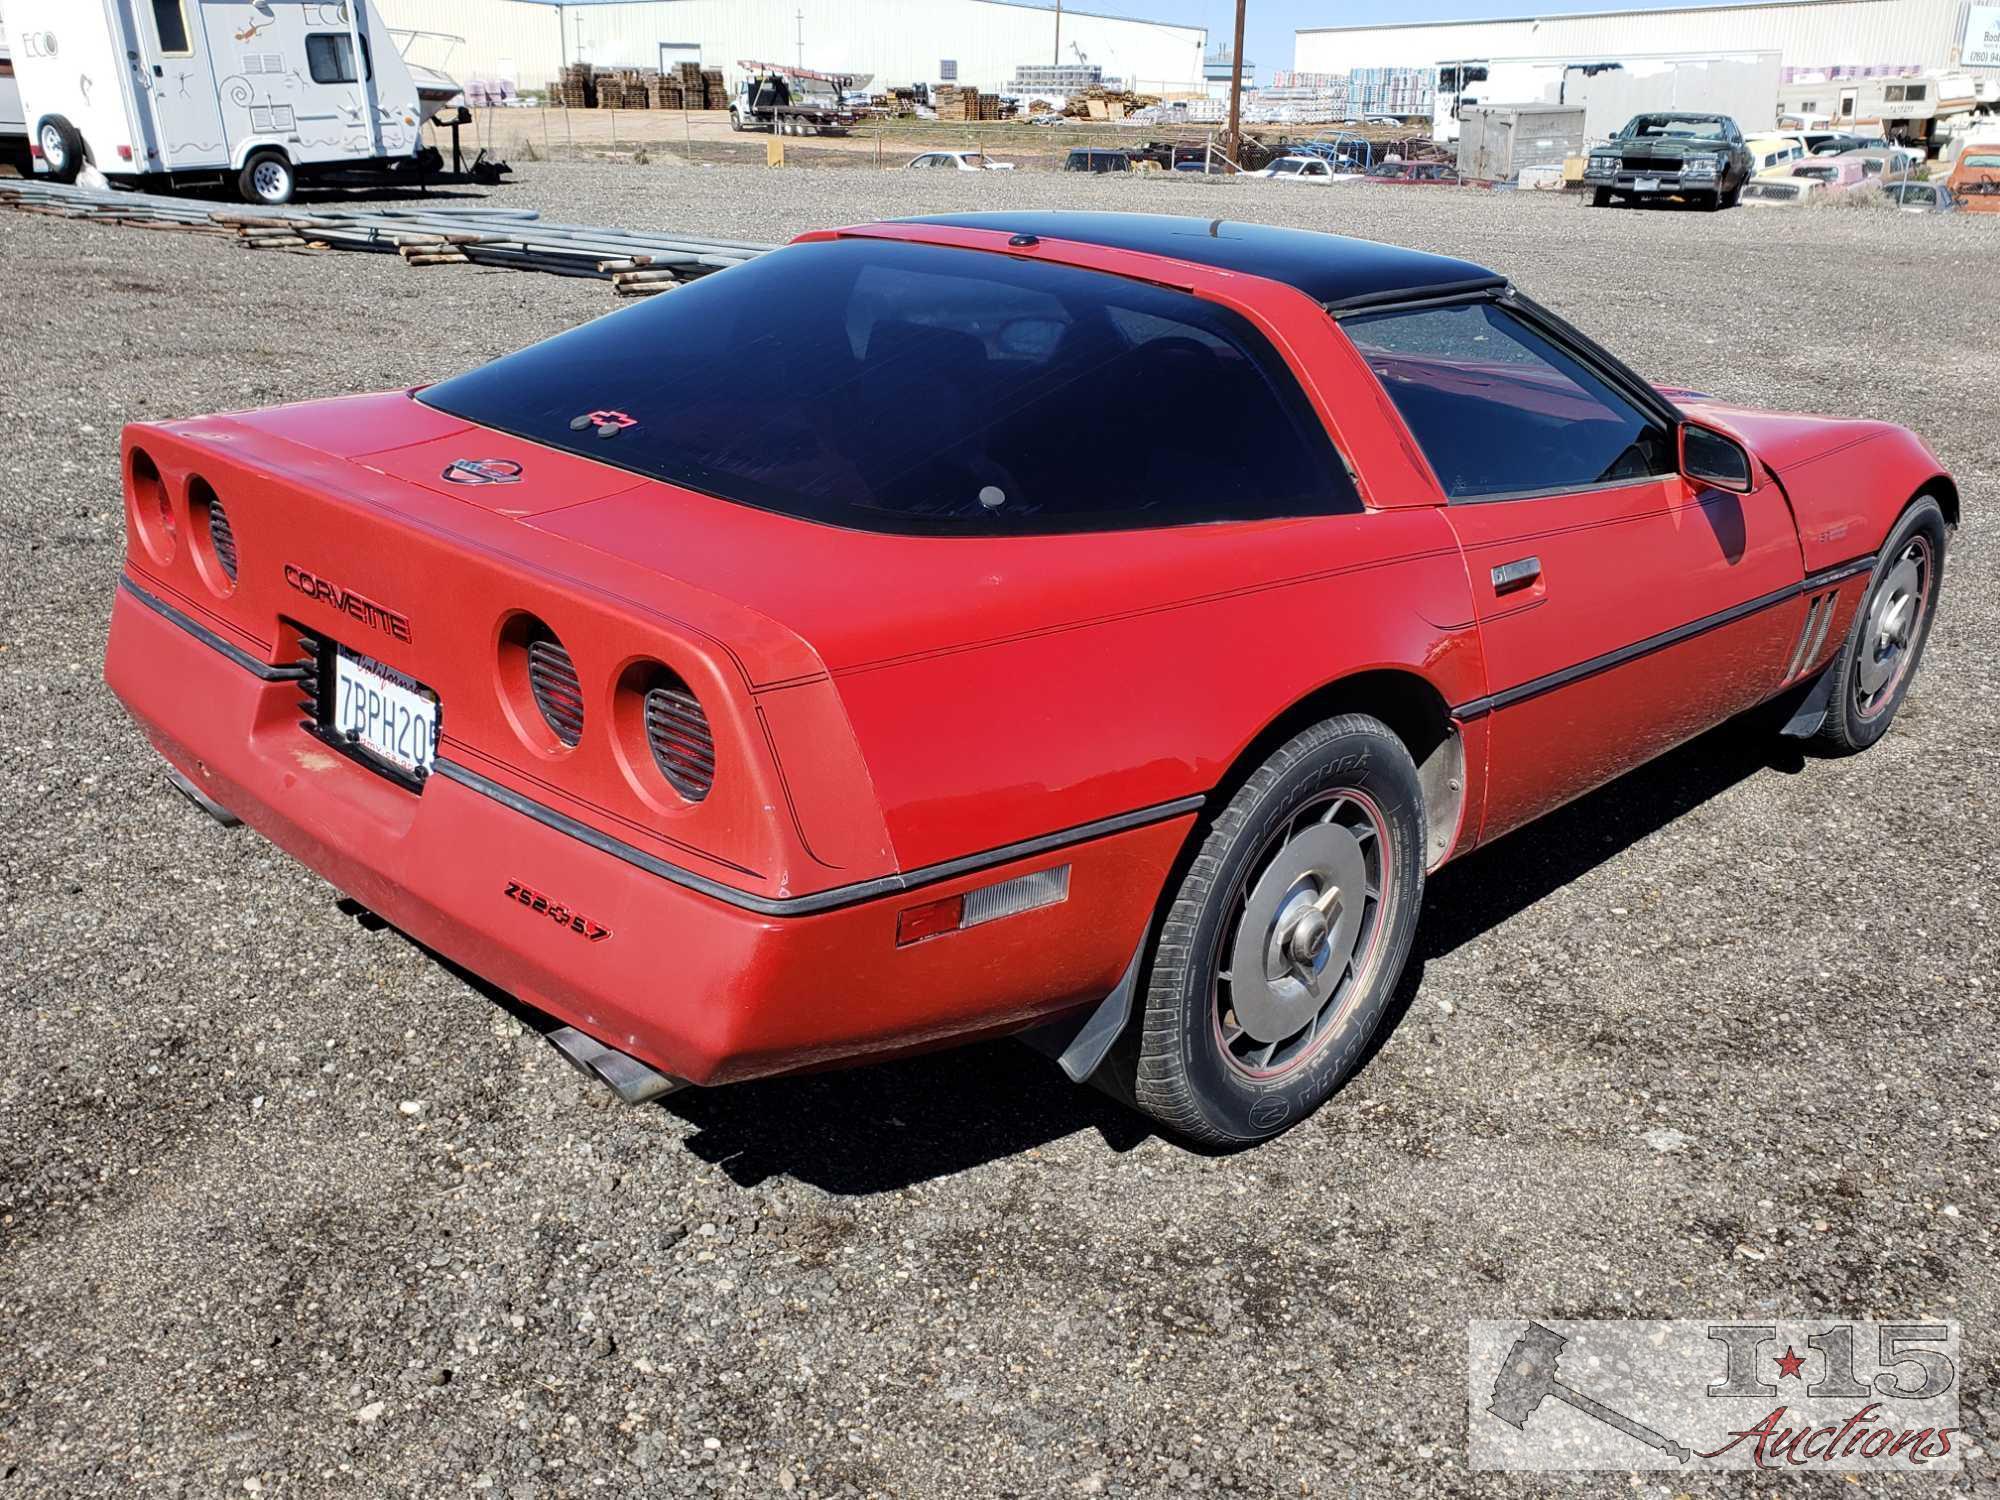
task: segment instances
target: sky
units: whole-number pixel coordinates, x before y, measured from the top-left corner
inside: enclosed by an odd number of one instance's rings
[[[1400,21],[1444,20],[1641,7],[1647,0],[1247,0],[1245,58],[1256,67],[1259,81],[1268,83],[1274,70],[1294,67],[1294,33],[1302,28]],[[1211,45],[1228,42],[1233,34],[1235,0],[1074,0],[1077,9],[1207,27]]]

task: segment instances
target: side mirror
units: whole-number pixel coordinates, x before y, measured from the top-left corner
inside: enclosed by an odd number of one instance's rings
[[[1691,422],[1683,422],[1679,430],[1679,467],[1681,474],[1691,482],[1735,493],[1747,493],[1754,488],[1754,467],[1747,449],[1734,439],[1714,429]]]

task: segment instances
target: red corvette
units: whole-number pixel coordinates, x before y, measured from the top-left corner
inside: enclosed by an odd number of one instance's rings
[[[113,611],[106,675],[190,796],[246,822],[401,929],[559,1018],[558,1044],[632,1098],[1033,1028],[1074,1077],[1096,1076],[1187,1137],[1245,1143],[1295,1124],[1357,1067],[1409,952],[1426,873],[1733,715],[1777,699],[1789,732],[1853,752],[1886,732],[1922,654],[1960,501],[1952,480],[1918,438],[1887,423],[1751,411],[1652,385],[1496,274],[1458,260],[1312,233],[1147,215],[966,214],[827,232],[429,388],[125,429],[128,552]]]

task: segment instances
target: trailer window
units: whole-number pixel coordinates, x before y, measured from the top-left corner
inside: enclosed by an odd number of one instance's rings
[[[152,8],[158,42],[162,54],[168,56],[186,56],[192,52],[182,0],[153,0]]]
[[[310,74],[314,82],[324,84],[354,83],[358,81],[355,70],[351,37],[343,33],[313,33],[305,37]],[[366,37],[362,42],[364,63],[372,76],[372,63]]]
[[[1210,301],[1106,273],[982,252],[857,238],[790,246],[425,390],[424,403],[481,425],[724,499],[827,524],[874,531],[974,537],[1119,530],[1357,512],[1361,503],[1322,423],[1278,353],[1246,319]],[[589,416],[609,410],[633,424],[601,437]]]

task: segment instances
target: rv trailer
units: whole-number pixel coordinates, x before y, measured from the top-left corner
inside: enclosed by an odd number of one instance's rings
[[[300,179],[334,171],[410,169],[421,148],[420,91],[372,0],[5,0],[5,41],[18,82],[33,172],[69,182],[90,166],[113,182],[154,188],[231,181],[247,202],[286,203]]]

